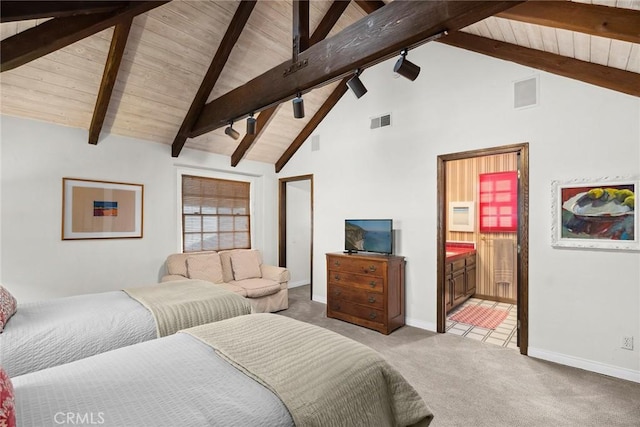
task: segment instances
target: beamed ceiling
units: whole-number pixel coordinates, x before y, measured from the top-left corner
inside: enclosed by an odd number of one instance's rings
[[[185,147],[226,155],[234,167],[244,159],[270,163],[279,171],[346,91],[345,82],[354,72],[398,55],[401,49],[435,41],[524,65],[635,96],[640,96],[640,0],[532,1],[383,1],[368,0],[346,1],[207,1],[177,0],[165,1],[1,1],[1,113],[88,129],[88,144],[102,143],[106,134],[129,136],[171,145],[171,155],[177,158]],[[304,94],[305,119],[294,119],[290,100],[298,93]],[[246,136],[244,119],[252,112],[257,119],[257,134]],[[225,135],[224,129],[232,119],[241,138],[234,140]]]

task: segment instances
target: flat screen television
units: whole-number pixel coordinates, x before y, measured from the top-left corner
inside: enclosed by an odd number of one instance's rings
[[[353,253],[358,252],[369,252],[387,254],[392,254],[393,250],[393,225],[391,219],[345,219],[345,252]]]

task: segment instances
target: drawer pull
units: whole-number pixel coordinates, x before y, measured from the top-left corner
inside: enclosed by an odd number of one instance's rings
[[[375,288],[377,283],[375,282],[377,281],[370,281],[370,283],[369,284],[371,288]]]
[[[339,260],[335,260],[334,263],[335,266],[340,266],[340,264],[341,264]]]
[[[341,294],[341,290],[340,289],[336,289],[338,290],[335,290],[334,294],[337,296],[339,296]]]
[[[334,278],[337,282],[338,281],[340,280],[340,276],[339,274],[335,274]]]
[[[374,265],[370,265],[369,267],[369,271],[371,272],[375,272],[376,270],[376,266]]]
[[[376,298],[373,296],[369,296],[368,298],[368,302],[370,303],[374,303],[376,302]]]
[[[372,320],[376,319],[377,315],[375,312],[371,312],[369,315],[369,318]]]

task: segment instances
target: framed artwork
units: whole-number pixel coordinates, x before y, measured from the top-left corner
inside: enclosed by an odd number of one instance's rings
[[[449,231],[454,231],[475,232],[475,217],[474,202],[461,201],[457,202],[449,202]]]
[[[563,247],[628,250],[640,250],[640,242],[638,234],[638,216],[635,209],[635,199],[640,183],[637,177],[607,177],[594,180],[586,179],[577,179],[569,181],[552,181],[552,247]]]
[[[120,238],[141,238],[143,234],[143,185],[67,178],[63,178],[62,240]]]

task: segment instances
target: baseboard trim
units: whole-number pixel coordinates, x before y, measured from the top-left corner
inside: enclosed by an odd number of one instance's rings
[[[288,288],[293,288],[302,286],[309,285],[310,281],[311,280],[307,279],[305,280],[301,280],[294,282],[288,282]]]
[[[557,363],[564,365],[578,368],[597,373],[638,383],[640,383],[640,371],[623,368],[589,360],[535,348],[528,346],[528,356]]]
[[[327,302],[326,297],[324,296],[313,295],[312,298],[313,301],[325,304],[326,306]]]
[[[437,327],[435,323],[427,322],[426,322],[419,320],[408,318],[406,318],[405,321],[406,325],[430,331],[435,332],[437,331]]]

